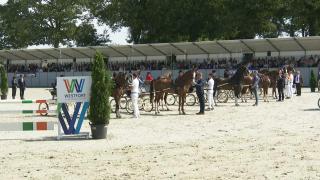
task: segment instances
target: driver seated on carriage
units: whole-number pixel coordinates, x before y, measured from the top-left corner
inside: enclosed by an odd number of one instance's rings
[[[144,83],[146,85],[145,88],[146,92],[149,92],[151,83],[154,78],[153,77],[151,73],[152,72],[147,72],[147,73]]]

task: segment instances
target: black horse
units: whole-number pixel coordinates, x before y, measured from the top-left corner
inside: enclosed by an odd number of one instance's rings
[[[240,65],[235,74],[230,78],[228,78],[224,79],[216,78],[217,88],[218,90],[223,88],[224,89],[229,89],[234,91],[235,99],[235,105],[238,106],[239,106],[238,101],[239,98],[241,98],[241,92],[243,88],[244,82],[244,77],[249,74],[249,71],[245,65]]]

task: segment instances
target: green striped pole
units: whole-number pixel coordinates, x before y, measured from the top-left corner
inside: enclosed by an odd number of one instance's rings
[[[0,104],[25,104],[40,103],[56,103],[56,100],[2,100],[4,101],[0,101]]]
[[[39,131],[54,130],[54,124],[56,124],[56,122],[11,122],[7,123],[0,123],[0,131]]]

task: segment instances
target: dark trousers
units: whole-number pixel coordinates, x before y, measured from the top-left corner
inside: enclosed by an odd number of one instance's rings
[[[301,94],[301,84],[299,83],[296,84],[297,95],[300,96]]]
[[[19,88],[20,90],[20,98],[23,99],[24,99],[24,93],[25,89],[23,88]]]
[[[258,89],[257,88],[253,88],[252,91],[255,97],[255,104],[258,105]]]
[[[204,113],[205,105],[205,103],[204,94],[197,94],[199,100],[200,108],[200,113]]]
[[[284,100],[284,89],[282,88],[278,88],[279,100],[280,101]]]
[[[17,88],[16,87],[12,87],[12,99],[15,99],[16,93]]]

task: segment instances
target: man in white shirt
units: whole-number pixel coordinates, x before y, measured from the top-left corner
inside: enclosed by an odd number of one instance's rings
[[[207,96],[209,104],[208,110],[212,110],[214,109],[213,105],[214,106],[213,96],[213,92],[214,84],[213,75],[211,73],[207,76],[209,76],[208,85],[208,89]]]
[[[133,108],[134,118],[139,118],[140,116],[138,104],[139,90],[139,81],[137,77],[137,74],[133,73],[133,78],[131,86],[131,96],[132,104]]]

